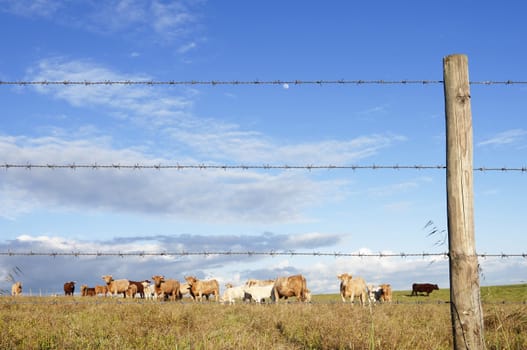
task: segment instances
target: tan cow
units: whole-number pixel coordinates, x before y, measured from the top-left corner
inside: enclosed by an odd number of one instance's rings
[[[130,284],[129,280],[125,279],[114,280],[112,276],[113,275],[103,275],[102,278],[106,283],[108,288],[109,293],[112,295],[117,295],[122,293],[124,298],[126,298],[126,291],[127,291]]]
[[[18,281],[14,283],[13,282],[11,289],[11,295],[14,296],[18,296],[22,294],[22,283]]]
[[[169,299],[175,301],[180,298],[180,284],[178,280],[172,279],[167,279],[162,275],[153,275],[152,279],[154,283],[154,289],[155,295],[163,300],[166,298],[171,298]]]
[[[340,287],[340,291],[341,297],[343,302],[346,302],[346,298],[349,298],[351,303],[353,303],[355,296],[359,296],[360,302],[363,306],[367,300],[369,304],[368,292],[368,288],[365,281],[360,277],[353,278],[349,273],[344,273],[337,276],[338,279],[341,280]]]
[[[138,289],[136,284],[132,283],[131,284],[130,283],[126,292],[126,295],[132,298],[135,298],[135,296],[138,292]]]
[[[300,301],[306,302],[309,300],[307,295],[308,291],[306,284],[306,279],[301,275],[294,275],[292,276],[284,277],[280,277],[276,279],[272,287],[271,300],[276,303],[280,298],[288,299],[287,298],[294,296]]]
[[[103,294],[106,298],[108,291],[108,287],[106,286],[96,285],[95,288],[95,293],[96,295]]]
[[[180,286],[180,296],[181,298],[187,294],[188,294],[192,297],[190,298],[193,298],[192,295],[190,295],[190,285],[187,283],[181,283]]]
[[[219,289],[219,285],[218,281],[214,279],[210,280],[199,280],[193,276],[186,276],[185,279],[190,286],[190,293],[194,298],[195,301],[202,301],[203,296],[206,296],[207,300],[209,295],[213,294],[215,297],[215,301],[218,302],[220,297]]]

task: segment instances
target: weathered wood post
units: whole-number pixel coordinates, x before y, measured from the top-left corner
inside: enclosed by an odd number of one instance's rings
[[[479,269],[475,246],[473,207],[473,138],[470,96],[470,87],[468,73],[468,59],[466,55],[451,55],[443,58],[446,129],[446,168],[449,253],[451,317],[453,336],[454,349],[484,349],[483,319],[480,296]]]

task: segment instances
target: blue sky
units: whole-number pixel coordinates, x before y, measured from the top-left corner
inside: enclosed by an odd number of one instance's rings
[[[442,57],[461,52],[469,57],[470,81],[527,81],[524,14],[527,9],[523,2],[447,1],[434,3],[419,1],[324,2],[314,1],[105,1],[0,1],[0,27],[3,32],[0,59],[0,81],[93,81],[116,80],[158,81],[421,80],[442,80]],[[443,233],[429,236],[433,227],[446,231],[446,196],[444,170],[366,170],[167,169],[159,170],[89,169],[2,169],[0,176],[0,252],[136,252],[271,251],[363,253],[439,253],[447,251]],[[444,97],[442,84],[410,85],[277,85],[80,86],[0,85],[0,164],[123,164],[318,165],[445,165]],[[413,282],[431,282],[448,287],[448,262],[440,257],[390,258],[263,256],[206,256],[160,257],[50,257],[0,256],[1,288],[8,288],[7,275],[19,266],[26,291],[58,292],[67,279],[91,285],[102,284],[101,274],[140,280],[158,273],[182,280],[186,274],[240,285],[249,278],[269,278],[302,272],[314,293],[338,293],[337,273],[347,272],[364,277],[370,283],[391,283],[395,289],[409,289]],[[524,167],[527,144],[527,85],[471,85],[475,167]],[[522,218],[526,174],[515,172],[478,172],[474,174],[476,242],[478,254],[526,254],[527,239]],[[481,259],[482,285],[525,283],[527,262],[523,258]]]

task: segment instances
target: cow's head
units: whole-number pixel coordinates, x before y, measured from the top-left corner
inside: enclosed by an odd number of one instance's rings
[[[342,281],[345,281],[352,278],[352,275],[351,275],[347,273],[342,273],[344,274],[337,275],[337,278]]]
[[[154,284],[156,287],[160,287],[161,283],[166,281],[163,275],[155,275],[151,277],[154,282]]]
[[[110,284],[113,280],[113,276],[111,275],[103,275],[102,278],[106,283],[106,284]]]
[[[436,284],[434,284],[433,287],[434,290],[439,290],[438,285]]]
[[[185,279],[190,286],[191,286],[197,282],[197,278],[193,276],[186,276]]]

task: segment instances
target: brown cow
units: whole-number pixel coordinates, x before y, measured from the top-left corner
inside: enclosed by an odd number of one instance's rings
[[[420,294],[417,293],[426,293],[426,296],[430,296],[428,295],[434,290],[439,290],[438,285],[436,284],[424,283],[420,284],[415,282],[412,286],[412,296],[416,296]]]
[[[63,289],[64,287],[64,292],[66,296],[69,295],[73,296],[74,295],[75,285],[76,282],[74,281],[64,283]]]
[[[167,279],[162,275],[153,275],[152,279],[154,283],[154,291],[157,298],[163,298],[161,299],[169,298],[174,301],[180,298],[180,284],[178,280],[172,279]]]
[[[202,301],[203,296],[206,296],[207,300],[210,294],[213,294],[215,297],[215,301],[218,302],[220,297],[219,292],[220,290],[218,281],[214,279],[210,280],[199,280],[193,276],[186,276],[185,279],[190,287],[190,293],[194,298],[195,301]]]
[[[18,281],[12,284],[11,293],[12,296],[17,296],[21,295],[22,291],[22,283]]]
[[[392,289],[390,284],[382,284],[381,283],[380,288],[382,291],[382,293],[380,299],[383,302],[392,302]]]
[[[273,285],[271,293],[271,301],[276,302],[281,298],[288,298],[294,296],[300,301],[308,301],[310,293],[306,285],[306,279],[301,275],[295,275],[291,276],[285,277],[280,277],[276,279]]]
[[[348,297],[353,304],[355,296],[359,296],[360,302],[363,306],[367,300],[369,303],[368,292],[368,288],[365,281],[360,277],[353,278],[349,273],[344,273],[337,276],[338,279],[341,280],[340,285],[340,290],[341,298],[344,303]]]
[[[96,293],[95,288],[91,288],[86,285],[82,285],[81,288],[81,296],[96,296]]]

